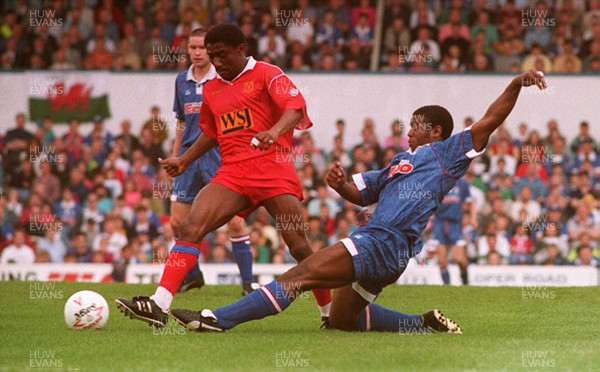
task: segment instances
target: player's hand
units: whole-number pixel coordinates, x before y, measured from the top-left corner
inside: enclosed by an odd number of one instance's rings
[[[372,216],[372,214],[367,210],[366,210],[359,212],[356,216],[356,225],[360,227],[365,226],[370,220]]]
[[[183,163],[179,157],[171,157],[173,158],[164,159],[160,158],[158,159],[159,163],[163,166],[169,176],[174,178],[184,173],[186,169],[186,167]]]
[[[273,144],[275,144],[278,139],[277,135],[271,131],[264,131],[257,134],[252,140],[251,144],[254,148],[259,150],[264,151],[268,150]]]
[[[536,69],[532,69],[526,72],[525,72],[516,78],[519,84],[523,87],[527,87],[535,85],[541,90],[546,89],[548,86],[544,76],[543,72],[535,70]]]
[[[335,190],[337,190],[341,187],[346,183],[346,176],[340,162],[335,162],[330,168],[327,174],[326,179],[327,184]]]

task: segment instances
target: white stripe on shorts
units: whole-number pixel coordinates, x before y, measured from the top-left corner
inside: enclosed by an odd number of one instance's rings
[[[346,248],[351,255],[351,256],[355,256],[358,255],[358,252],[354,244],[350,238],[345,238],[341,240],[341,242]]]
[[[356,292],[364,299],[370,303],[371,303],[375,300],[377,296],[369,292],[361,286],[358,282],[354,282],[353,284],[352,282],[352,287],[354,290]]]

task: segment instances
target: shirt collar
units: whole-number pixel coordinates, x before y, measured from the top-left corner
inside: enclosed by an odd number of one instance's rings
[[[186,79],[188,81],[193,81],[199,84],[202,84],[207,82],[208,81],[213,79],[218,76],[216,72],[216,70],[212,64],[211,64],[209,69],[202,80],[199,83],[195,78],[193,72],[194,65],[192,64],[189,68],[187,72]]]
[[[247,71],[251,70],[256,66],[257,62],[252,56],[246,58],[247,62],[245,67],[244,68],[233,80],[229,81],[226,80],[221,77],[217,74],[217,78],[225,82],[231,83],[237,79]]]
[[[407,152],[412,155],[416,154],[421,148],[424,148],[430,146],[429,142],[428,144],[422,145],[417,147],[414,151],[409,148]]]

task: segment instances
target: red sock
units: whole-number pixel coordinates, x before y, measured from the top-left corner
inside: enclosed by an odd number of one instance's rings
[[[332,298],[330,289],[314,289],[316,290],[312,290],[312,291],[319,306],[324,306],[332,302]]]
[[[194,244],[186,243],[188,242],[177,241],[167,260],[159,285],[168,290],[171,294],[175,295],[177,292],[187,273],[196,265],[198,261],[199,247]],[[191,250],[198,250],[197,254],[187,253],[175,248],[179,246],[183,246],[184,250],[190,252],[194,252]]]

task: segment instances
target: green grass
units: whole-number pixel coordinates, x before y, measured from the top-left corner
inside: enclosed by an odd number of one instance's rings
[[[554,367],[559,370],[597,370],[600,363],[600,298],[598,288],[549,288],[537,290],[546,299],[524,300],[521,288],[436,287],[420,286],[395,286],[387,288],[378,301],[382,305],[409,313],[420,313],[433,308],[440,308],[462,326],[464,335],[402,335],[395,333],[349,333],[319,330],[320,321],[313,297],[299,299],[283,315],[245,324],[223,334],[195,334],[171,323],[161,331],[154,330],[143,323],[125,318],[114,306],[114,298],[153,293],[154,286],[111,284],[58,283],[43,297],[63,297],[59,299],[31,299],[29,282],[2,282],[0,286],[0,370],[23,370],[39,364],[73,370],[245,370],[276,370],[294,364],[316,370],[525,370],[524,365]],[[68,329],[63,320],[63,304],[72,293],[88,288],[101,293],[110,304],[110,320],[102,331],[75,331]],[[206,307],[213,308],[232,303],[240,298],[240,286],[209,286],[177,296],[174,307],[198,309]],[[34,355],[53,355],[45,358],[30,357]]]

